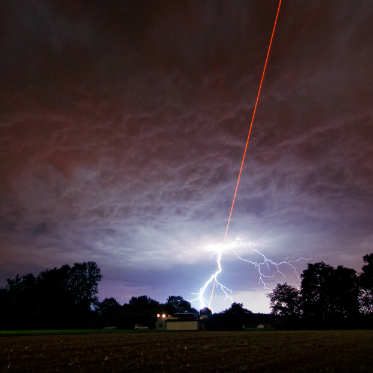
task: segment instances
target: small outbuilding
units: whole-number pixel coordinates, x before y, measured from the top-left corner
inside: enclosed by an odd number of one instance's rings
[[[162,315],[158,314],[156,324],[156,330],[200,330],[200,321],[196,317],[194,313],[176,313],[172,315]]]

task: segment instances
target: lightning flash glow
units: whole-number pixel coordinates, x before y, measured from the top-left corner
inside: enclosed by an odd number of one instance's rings
[[[290,267],[295,275],[300,279],[299,275],[295,266],[295,263],[302,261],[309,261],[310,259],[303,258],[298,254],[286,258],[280,262],[276,262],[268,258],[261,252],[257,250],[252,242],[238,238],[235,243],[228,245],[225,248],[230,251],[240,260],[248,263],[254,266],[258,272],[258,283],[262,285],[266,289],[268,289],[268,279],[273,279],[276,275],[280,275],[285,279],[285,275],[281,269],[285,267]],[[217,279],[222,270],[221,263],[221,258],[223,249],[220,248],[212,254],[210,260],[214,255],[218,255],[217,259],[218,269],[205,283],[198,293],[191,293],[197,296],[195,299],[191,300],[191,302],[199,301],[201,308],[208,306],[210,309],[210,305],[205,296],[207,289],[212,282],[216,282],[216,286],[222,290],[225,295],[225,300],[230,299],[233,303],[232,290],[220,283]],[[240,246],[244,247],[247,252],[255,253],[262,257],[261,261],[248,260],[238,253],[238,247]],[[274,273],[270,274],[271,270]]]

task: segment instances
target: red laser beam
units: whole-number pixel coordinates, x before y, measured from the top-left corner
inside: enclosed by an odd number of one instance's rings
[[[239,173],[235,191],[232,203],[230,212],[223,242],[225,243],[228,231],[234,205],[236,197],[238,187],[242,171],[244,162],[249,141],[252,129],[254,119],[261,90],[270,51],[275,30],[277,22],[279,12],[281,4],[281,0],[279,0],[279,4],[276,16],[272,33],[269,46],[265,63],[258,92],[255,105],[248,135],[245,148],[241,165]],[[216,275],[214,281],[209,303],[209,308],[210,308],[216,282]],[[219,271],[222,254],[220,250],[217,262],[218,262],[217,272]]]

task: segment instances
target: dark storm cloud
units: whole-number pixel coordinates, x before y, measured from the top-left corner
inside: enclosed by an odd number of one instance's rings
[[[32,1],[25,3],[1,2],[0,58],[1,102],[0,171],[0,227],[3,281],[7,277],[79,261],[95,260],[104,272],[101,297],[120,295],[121,300],[145,293],[160,300],[174,293],[182,293],[187,299],[211,274],[216,266],[208,261],[215,244],[222,242],[278,2],[181,2],[111,1],[67,2]],[[297,252],[313,260],[361,268],[362,258],[370,249],[373,215],[372,115],[371,24],[373,9],[368,2],[296,2],[283,2],[228,235],[230,242],[238,236],[250,239],[277,261]],[[226,254],[223,278],[234,291],[258,290],[256,271]]]

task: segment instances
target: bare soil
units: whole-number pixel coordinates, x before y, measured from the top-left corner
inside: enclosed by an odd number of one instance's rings
[[[18,336],[0,338],[0,372],[174,372],[178,371],[193,372],[286,372],[373,372],[373,331],[353,331],[301,331],[267,332],[180,332],[158,333],[152,332],[78,335]]]

